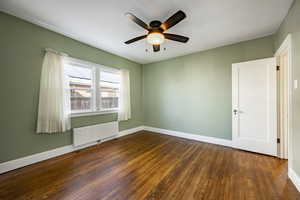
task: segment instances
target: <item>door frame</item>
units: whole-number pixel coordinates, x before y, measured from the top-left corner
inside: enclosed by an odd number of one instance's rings
[[[293,105],[292,101],[293,91],[293,76],[292,78],[293,71],[292,67],[293,65],[292,58],[293,54],[292,47],[292,37],[290,33],[285,39],[277,50],[275,54],[275,56],[277,61],[278,63],[278,58],[285,52],[289,53],[288,54],[288,58],[287,73],[284,74],[284,79],[287,80],[287,87],[283,88],[285,89],[287,93],[287,97],[283,97],[287,99],[286,103],[287,111],[287,117],[286,121],[287,127],[287,136],[285,141],[284,139],[284,145],[287,145],[288,149],[288,164],[290,168],[292,165],[292,152],[292,143],[290,142],[292,137],[292,124],[293,120],[292,109]],[[282,121],[278,120],[278,124]],[[279,139],[282,141],[282,138]],[[280,65],[280,63],[276,64]],[[280,157],[280,155],[277,156]]]

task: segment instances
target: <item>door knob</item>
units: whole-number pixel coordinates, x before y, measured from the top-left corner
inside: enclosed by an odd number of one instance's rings
[[[233,110],[234,114],[235,115],[236,115],[238,111],[239,110],[235,109]]]

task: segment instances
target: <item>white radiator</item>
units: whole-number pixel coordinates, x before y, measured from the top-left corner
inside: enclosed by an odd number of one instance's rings
[[[85,145],[99,141],[109,138],[112,138],[118,135],[119,130],[118,126],[118,122],[108,122],[110,123],[106,123],[95,125],[77,128],[74,128],[73,133],[73,144],[75,147]]]

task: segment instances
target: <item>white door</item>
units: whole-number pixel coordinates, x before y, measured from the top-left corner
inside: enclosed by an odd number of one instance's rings
[[[232,116],[233,122],[233,146],[240,149],[276,156],[277,154],[277,120],[276,107],[277,109],[276,100],[276,58],[267,58],[269,59],[264,59],[241,63],[233,64],[232,69],[233,114]]]

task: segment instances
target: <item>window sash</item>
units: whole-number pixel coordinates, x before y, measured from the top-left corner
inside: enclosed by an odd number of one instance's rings
[[[101,88],[101,82],[112,83],[116,83],[120,85],[120,79],[119,82],[111,82],[105,81],[101,79],[101,72],[105,72],[109,73],[118,74],[120,73],[118,69],[118,71],[109,71],[106,69],[102,69],[100,68],[98,73],[99,77],[98,81],[97,84],[98,82],[99,102],[99,110],[102,111],[107,111],[118,110],[118,107],[107,108],[103,108],[102,105],[102,92],[107,92],[107,90]],[[120,89],[120,86],[117,88]],[[118,100],[119,102],[119,98],[118,96]],[[119,103],[118,104],[119,106]]]
[[[72,89],[83,90],[87,90],[91,91],[91,109],[87,110],[71,110],[71,113],[74,114],[87,113],[102,112],[113,111],[117,111],[118,107],[112,108],[102,108],[101,95],[102,90],[100,82],[108,82],[106,81],[100,80],[101,74],[101,72],[106,72],[115,74],[119,74],[120,73],[119,69],[112,68],[84,61],[72,58],[67,58],[66,61],[67,61],[69,65],[73,65],[77,67],[85,67],[91,69],[92,76],[91,79],[91,88],[70,87],[70,92]],[[120,84],[120,82],[114,82],[112,83],[116,83]],[[105,90],[103,90],[103,92],[108,92]]]

